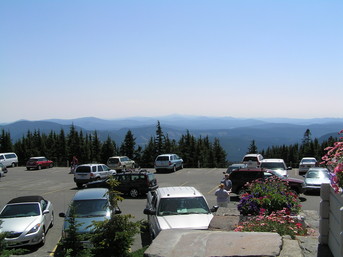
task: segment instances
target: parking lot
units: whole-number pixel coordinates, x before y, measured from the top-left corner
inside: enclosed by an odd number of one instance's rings
[[[73,180],[73,174],[69,174],[69,169],[65,167],[56,167],[48,169],[27,171],[25,167],[9,168],[5,178],[1,178],[0,185],[1,194],[0,199],[0,204],[1,208],[11,199],[18,196],[31,195],[40,195],[49,200],[53,203],[55,220],[54,227],[51,228],[47,235],[45,246],[34,250],[29,254],[24,256],[53,256],[54,250],[60,238],[62,229],[63,219],[58,217],[58,213],[65,212],[72,197],[78,189]],[[215,168],[191,169],[186,168],[173,173],[161,173],[156,174],[159,187],[168,186],[194,186],[205,195],[210,207],[216,204],[216,200],[214,192],[223,176],[224,169]],[[143,212],[146,201],[144,197],[137,199],[126,198],[118,204],[121,209],[123,214],[132,214],[136,220],[141,220],[146,218]],[[320,197],[317,195],[301,195],[303,209],[308,210],[319,210]],[[140,236],[138,234],[132,249],[133,251],[142,247]],[[289,171],[289,176],[301,178],[297,174],[297,168]],[[237,204],[237,198],[233,194],[231,204]],[[151,168],[150,172],[155,172]]]

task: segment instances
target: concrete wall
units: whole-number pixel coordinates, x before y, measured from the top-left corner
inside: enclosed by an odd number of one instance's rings
[[[328,245],[332,253],[336,257],[343,257],[343,194],[335,193],[329,184],[323,184],[321,188],[320,216],[319,227],[319,232],[320,234],[318,243]]]

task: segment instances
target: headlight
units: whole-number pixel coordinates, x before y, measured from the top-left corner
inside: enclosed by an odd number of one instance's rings
[[[41,225],[41,223],[36,224],[34,227],[33,226],[27,234],[29,234],[36,233],[39,229]]]

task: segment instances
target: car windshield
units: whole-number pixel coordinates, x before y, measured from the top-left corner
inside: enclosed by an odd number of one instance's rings
[[[161,198],[157,214],[159,216],[173,215],[196,214],[206,214],[210,213],[209,207],[208,206],[204,198],[202,197],[186,197],[182,198]]]
[[[283,163],[279,162],[264,162],[266,163],[262,163],[261,166],[262,168],[273,169],[280,169],[284,170],[285,169],[285,165],[284,167]]]
[[[108,215],[108,201],[105,199],[93,199],[91,200],[76,200],[74,201],[72,206],[74,207],[75,216],[78,217],[89,217],[100,216],[104,216]]]
[[[14,218],[21,217],[38,216],[40,215],[40,211],[39,204],[37,203],[28,203],[26,204],[13,204],[7,205],[1,213],[0,216],[0,218]]]
[[[304,159],[300,162],[305,163],[312,163],[317,161],[314,159]]]
[[[306,175],[306,178],[330,178],[330,177],[329,173],[328,173],[324,171],[313,171],[309,170]]]

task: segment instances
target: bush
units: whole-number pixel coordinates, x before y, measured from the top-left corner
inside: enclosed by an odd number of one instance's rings
[[[262,208],[266,214],[268,214],[285,209],[286,213],[294,215],[299,213],[301,207],[300,202],[298,195],[289,188],[288,183],[278,178],[273,177],[263,180],[256,180],[248,184],[247,183],[248,193],[242,195],[240,201],[238,205],[238,209],[242,215],[258,215],[261,211]]]
[[[273,212],[269,215],[265,214],[263,208],[259,216],[249,216],[247,221],[240,224],[234,231],[243,232],[275,232],[282,236],[285,235],[290,235],[293,240],[297,234],[302,236],[308,235],[308,231],[306,227],[296,219],[295,219],[288,215],[286,209],[280,210],[282,211]]]

